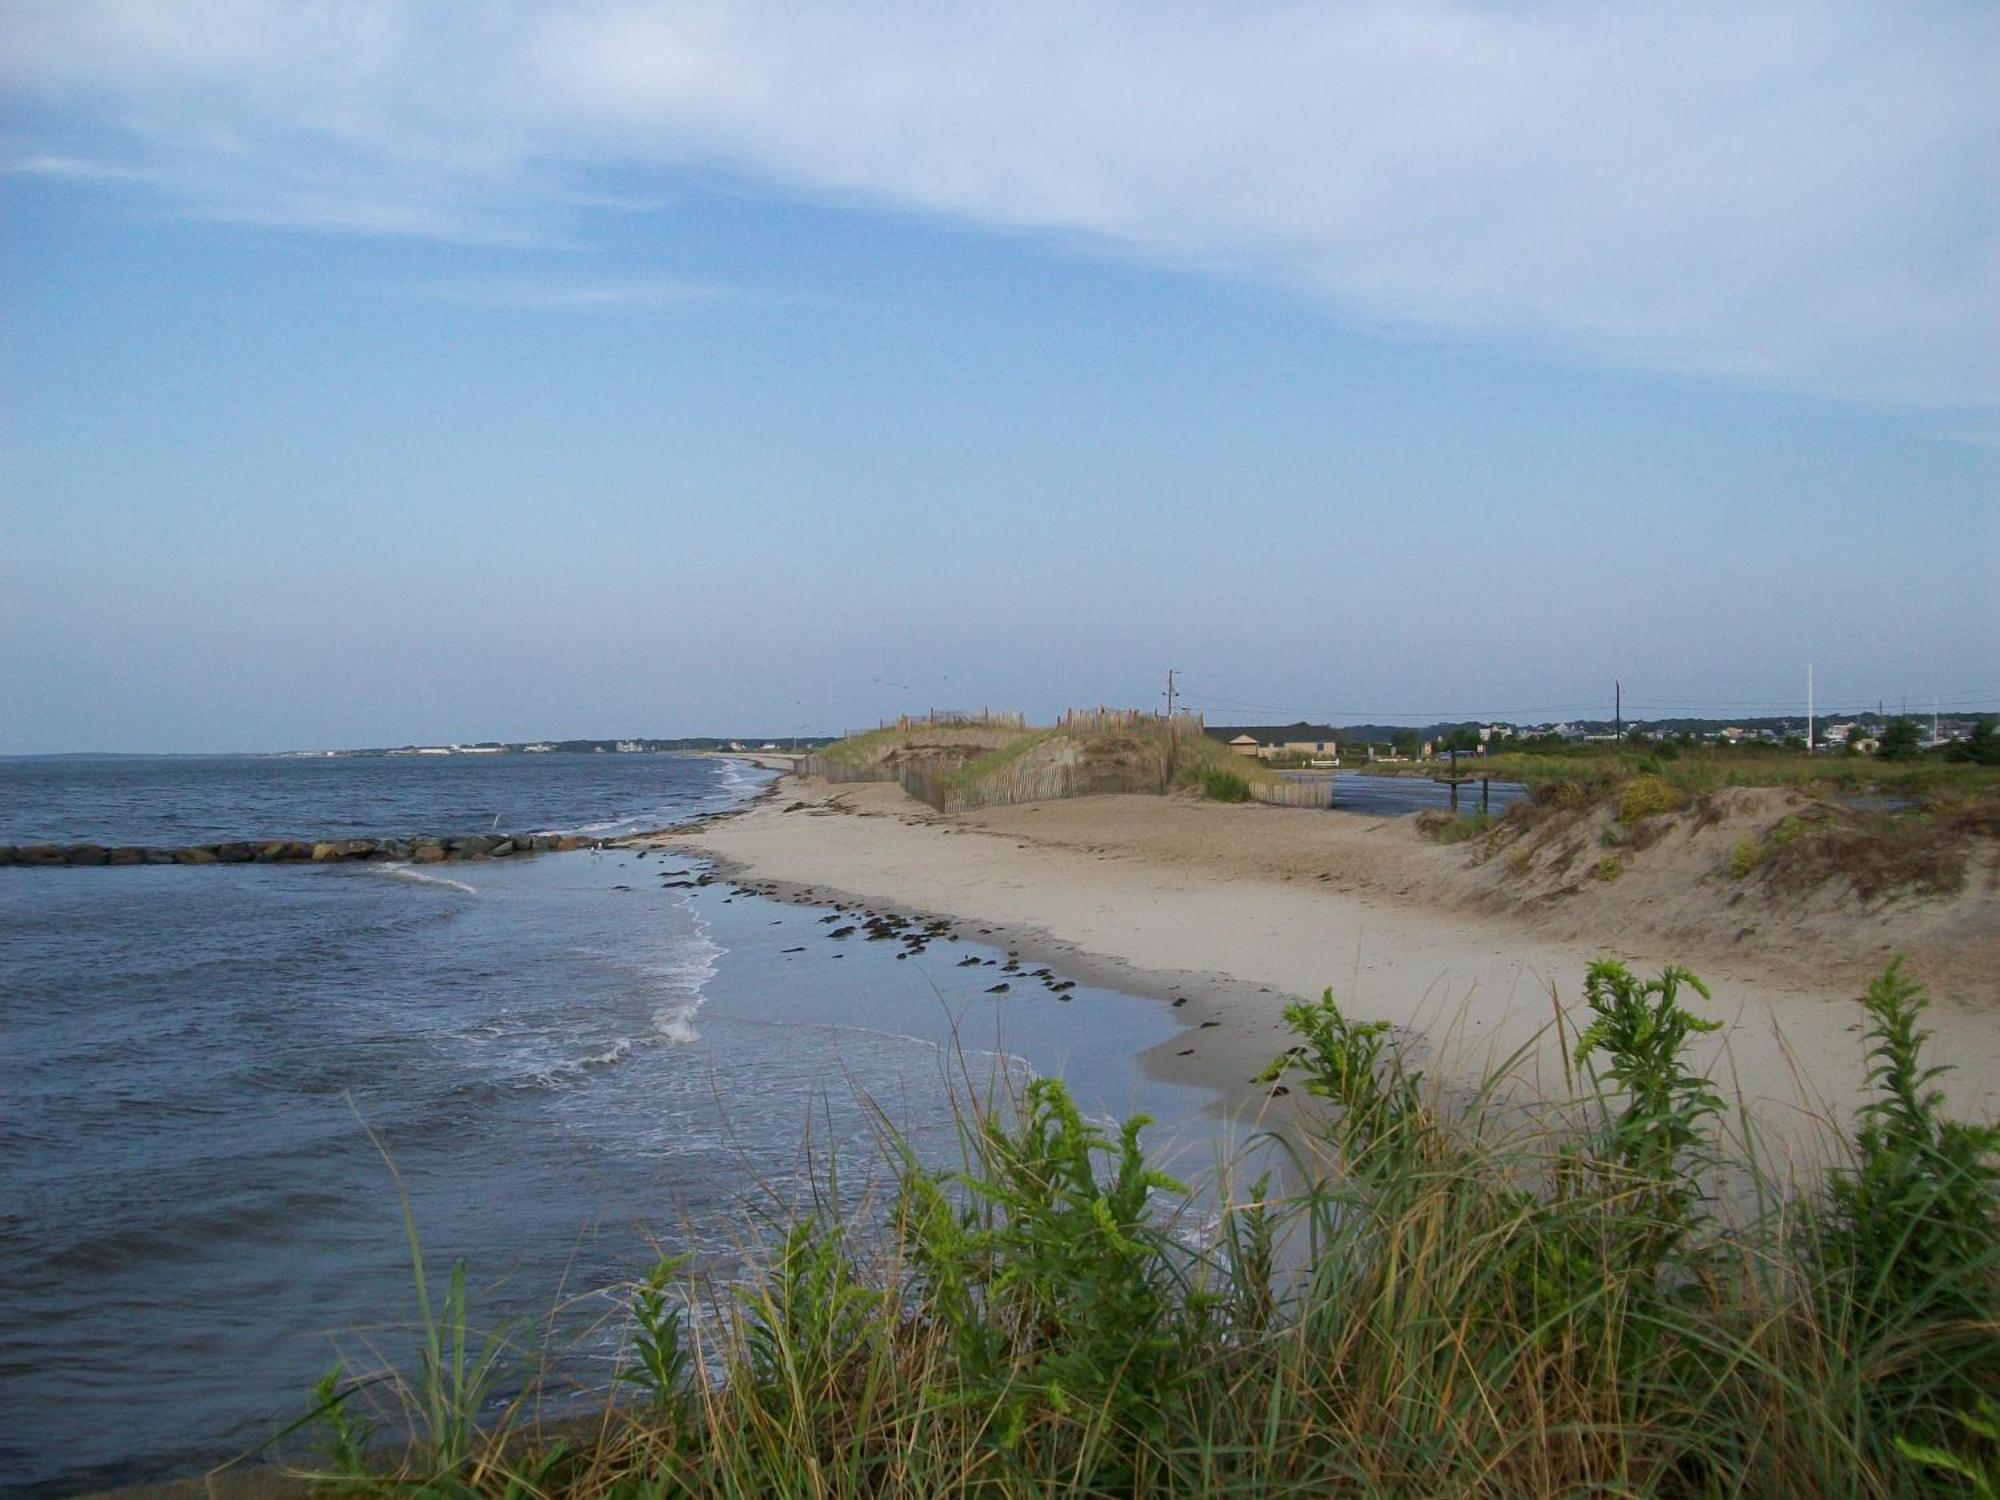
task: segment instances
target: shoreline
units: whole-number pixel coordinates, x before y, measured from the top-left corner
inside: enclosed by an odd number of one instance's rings
[[[711,751],[780,773],[737,807],[704,814],[673,827],[619,841],[638,848],[671,849],[703,858],[717,878],[784,903],[887,908],[919,919],[946,918],[967,928],[969,934],[1016,953],[1026,962],[1052,967],[1083,984],[1165,1003],[1181,1027],[1175,1035],[1138,1053],[1137,1059],[1149,1078],[1211,1095],[1203,1113],[1234,1124],[1257,1124],[1270,1115],[1289,1116],[1292,1108],[1255,1077],[1288,1045],[1281,1011],[1286,1004],[1311,997],[1281,993],[1273,987],[1215,970],[1165,968],[1091,950],[1037,925],[1011,922],[915,901],[893,900],[823,882],[807,882],[767,873],[742,860],[701,846],[702,831],[749,817],[804,781],[795,756]],[[1269,1041],[1226,1026],[1248,1006],[1268,1012]],[[1190,1053],[1184,1043],[1189,1034],[1212,1029],[1219,1035]]]
[[[1232,1033],[1190,1059],[1182,1055],[1187,1034],[1212,1023],[1218,1030],[1245,1006],[1274,1001],[1272,1016],[1299,997],[1223,973],[1150,967],[1125,958],[1089,951],[1044,929],[916,902],[890,900],[822,883],[813,884],[760,874],[742,863],[691,844],[693,831],[652,834],[648,847],[668,849],[705,860],[717,880],[749,893],[793,905],[841,906],[906,916],[917,920],[944,919],[961,926],[965,938],[1018,955],[1024,967],[1043,964],[1082,984],[1162,1003],[1172,1010],[1181,1029],[1173,1036],[1136,1054],[1145,1073],[1157,1081],[1210,1094],[1204,1113],[1236,1121],[1265,1114],[1276,1102],[1253,1076],[1285,1049],[1283,1039],[1272,1040],[1265,1051]],[[1271,1023],[1274,1039],[1285,1030],[1281,1017]],[[712,814],[711,822],[739,814]]]
[[[1323,813],[1234,808],[1141,797],[1080,799],[942,817],[890,784],[826,785],[789,773],[731,814],[643,840],[712,860],[718,872],[781,899],[836,899],[966,923],[1088,982],[1174,1003],[1179,1035],[1139,1055],[1150,1077],[1214,1091],[1220,1112],[1240,1117],[1269,1111],[1275,1100],[1253,1077],[1290,1043],[1282,1008],[1331,988],[1348,1014],[1393,1024],[1414,1043],[1414,1064],[1447,1084],[1477,1077],[1518,1051],[1517,1079],[1551,1097],[1566,1092],[1566,1069],[1551,1036],[1558,996],[1573,1040],[1585,967],[1596,958],[1620,957],[1643,977],[1673,963],[1693,968],[1715,992],[1701,1010],[1726,1024],[1696,1055],[1753,1117],[1763,1144],[1817,1165],[1825,1157],[1827,1119],[1845,1120],[1866,1096],[1857,986],[1835,973],[1814,984],[1786,965],[1691,942],[1674,950],[1628,933],[1539,932],[1505,913],[1453,910],[1409,874],[1410,850],[1396,819],[1326,825]],[[1925,1016],[1935,1056],[1955,1064],[1944,1083],[1959,1114],[1989,1118],[2000,1103],[2000,1013],[1946,992]],[[1302,836],[1381,856],[1388,873],[1377,885],[1234,868],[1218,830],[1258,841]],[[1195,840],[1175,858],[1162,853],[1161,829]]]

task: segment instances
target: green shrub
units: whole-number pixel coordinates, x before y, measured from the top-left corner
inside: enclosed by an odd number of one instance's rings
[[[995,1116],[980,1122],[972,1170],[940,1175],[913,1168],[903,1177],[902,1216],[911,1231],[916,1304],[948,1340],[955,1358],[947,1374],[949,1399],[995,1415],[1004,1434],[1016,1441],[1040,1415],[1080,1408],[1110,1414],[1127,1433],[1156,1424],[1162,1393],[1183,1374],[1183,1325],[1171,1289],[1171,1243],[1153,1216],[1154,1192],[1185,1194],[1187,1188],[1147,1164],[1139,1139],[1146,1116],[1128,1118],[1114,1141],[1084,1120],[1061,1081],[1044,1078],[1029,1083],[1019,1123],[1012,1131]],[[1098,1158],[1110,1157],[1111,1175],[1100,1180]]]
[[[1592,872],[1595,879],[1604,883],[1613,883],[1621,877],[1624,871],[1622,856],[1615,854],[1608,854],[1598,860]]]
[[[1454,845],[1477,837],[1487,832],[1493,826],[1490,816],[1483,812],[1468,812],[1445,818],[1428,826],[1430,835],[1435,842],[1444,845]],[[1431,817],[1438,817],[1434,812]]]
[[[1644,818],[1676,810],[1684,804],[1684,797],[1680,790],[1658,773],[1649,773],[1636,776],[1626,783],[1619,795],[1617,817],[1620,822],[1629,824]]]
[[[1728,873],[1732,879],[1740,880],[1746,878],[1763,864],[1770,854],[1768,846],[1754,838],[1747,836],[1738,840],[1732,850],[1728,866]]]
[[[1241,803],[1250,800],[1250,788],[1246,779],[1236,772],[1224,770],[1209,770],[1201,773],[1200,783],[1206,799],[1229,803]]]

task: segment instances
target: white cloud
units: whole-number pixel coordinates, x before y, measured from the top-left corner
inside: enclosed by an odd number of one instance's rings
[[[737,295],[714,284],[663,278],[626,280],[514,279],[485,279],[429,284],[416,289],[421,296],[445,302],[528,311],[573,312],[660,310]]]
[[[714,164],[803,190],[918,207],[979,223],[1083,233],[1140,256],[1275,279],[1310,291],[1350,319],[1448,334],[1522,341],[1581,359],[1738,377],[1894,406],[1987,407],[2000,403],[2000,196],[1990,105],[2000,14],[1987,6],[1363,3],[1340,7],[1175,5],[811,6],[576,0],[566,5],[242,0],[170,7],[143,0],[15,0],[1,77],[52,135],[42,154],[86,156],[164,178],[204,213],[407,233],[521,236],[573,214],[576,177]],[[62,132],[86,133],[95,149],[71,152]]]

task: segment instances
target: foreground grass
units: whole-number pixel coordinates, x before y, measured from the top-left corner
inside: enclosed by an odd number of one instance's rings
[[[464,1333],[463,1279],[425,1316],[422,1366],[399,1383],[360,1389],[336,1371],[316,1393],[323,1490],[351,1496],[1340,1495],[1891,1496],[1962,1493],[1997,1461],[1991,1397],[2000,1392],[1999,1132],[1948,1121],[1921,1057],[1920,995],[1892,966],[1863,1001],[1874,1098],[1826,1185],[1796,1197],[1717,1145],[1723,1099],[1683,1061],[1706,990],[1680,970],[1643,983],[1615,964],[1598,964],[1585,982],[1589,1014],[1563,1049],[1578,1071],[1578,1098],[1527,1111],[1501,1104],[1505,1072],[1448,1113],[1405,1066],[1386,1027],[1353,1023],[1328,999],[1288,1012],[1297,1042],[1271,1068],[1314,1101],[1308,1127],[1286,1147],[1294,1191],[1236,1182],[1196,1225],[1185,1190],[1147,1162],[1140,1118],[1108,1131],[1083,1120],[1058,1082],[1036,1081],[1012,1109],[967,1120],[961,1171],[930,1171],[892,1143],[899,1191],[872,1232],[809,1216],[794,1223],[746,1285],[706,1296],[667,1261],[635,1288],[624,1383],[634,1397],[562,1442],[487,1420],[491,1371]],[[371,1468],[365,1405],[389,1389],[417,1439],[393,1465]],[[1723,1183],[1743,1209],[1722,1212]]]

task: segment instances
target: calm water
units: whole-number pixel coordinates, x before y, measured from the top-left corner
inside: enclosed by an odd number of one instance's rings
[[[799,1199],[831,1152],[861,1168],[873,1160],[869,1098],[929,1150],[948,1151],[947,1074],[990,1076],[1005,1055],[1066,1076],[1093,1113],[1148,1110],[1198,1144],[1200,1097],[1144,1080],[1132,1058],[1176,1029],[1161,1003],[1082,987],[1062,1001],[1031,984],[998,998],[975,931],[902,961],[891,943],[831,939],[826,908],[777,904],[718,885],[678,888],[689,863],[605,851],[415,871],[383,865],[0,869],[0,1019],[8,1042],[0,1155],[0,1492],[35,1495],[192,1471],[256,1445],[302,1409],[306,1388],[341,1353],[360,1366],[403,1348],[412,1297],[397,1194],[371,1129],[402,1173],[435,1275],[467,1258],[477,1319],[551,1350],[567,1383],[603,1391],[625,1334],[616,1287],[649,1265],[655,1247],[694,1251],[699,1268],[727,1276],[760,1211]],[[514,829],[605,829],[663,824],[740,800],[766,778],[743,765],[690,756],[545,756],[473,760],[246,760],[0,763],[0,840],[73,839],[147,843],[300,834]]]
[[[1341,773],[1336,777],[1333,811],[1388,818],[1426,810],[1449,811],[1451,799],[1450,788],[1426,778]],[[1489,810],[1494,816],[1527,794],[1521,783],[1494,780],[1490,784]],[[1459,787],[1459,810],[1476,812],[1480,805],[1480,788],[1476,782]]]

